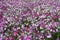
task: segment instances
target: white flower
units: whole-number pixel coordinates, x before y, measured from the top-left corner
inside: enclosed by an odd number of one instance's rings
[[[47,38],[51,38],[51,35],[48,35]]]
[[[46,16],[47,15],[44,15],[40,16],[40,18],[45,18]]]
[[[40,27],[40,29],[43,29],[43,27]]]
[[[60,18],[59,19],[60,21]]]
[[[44,33],[44,30],[42,30],[41,33]]]

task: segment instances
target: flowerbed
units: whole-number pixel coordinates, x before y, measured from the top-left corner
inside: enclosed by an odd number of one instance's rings
[[[58,0],[0,0],[0,40],[60,40],[60,3],[59,5],[60,1]]]

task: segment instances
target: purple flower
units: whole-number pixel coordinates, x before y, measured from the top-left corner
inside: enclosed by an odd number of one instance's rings
[[[59,36],[56,40],[60,40]]]

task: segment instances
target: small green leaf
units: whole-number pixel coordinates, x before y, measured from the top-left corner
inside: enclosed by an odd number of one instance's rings
[[[57,33],[57,37],[60,37],[60,28]]]
[[[58,18],[57,18],[53,20],[56,22],[58,22]]]
[[[14,36],[13,39],[16,40],[17,40],[17,36]]]

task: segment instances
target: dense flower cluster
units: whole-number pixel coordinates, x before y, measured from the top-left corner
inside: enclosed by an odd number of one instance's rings
[[[60,3],[59,5],[60,1],[58,0],[0,0],[0,40],[50,40],[54,40],[52,39],[53,37],[53,35],[59,34],[60,32]],[[60,35],[57,35],[56,38],[57,39],[53,39],[55,40],[59,40]]]

